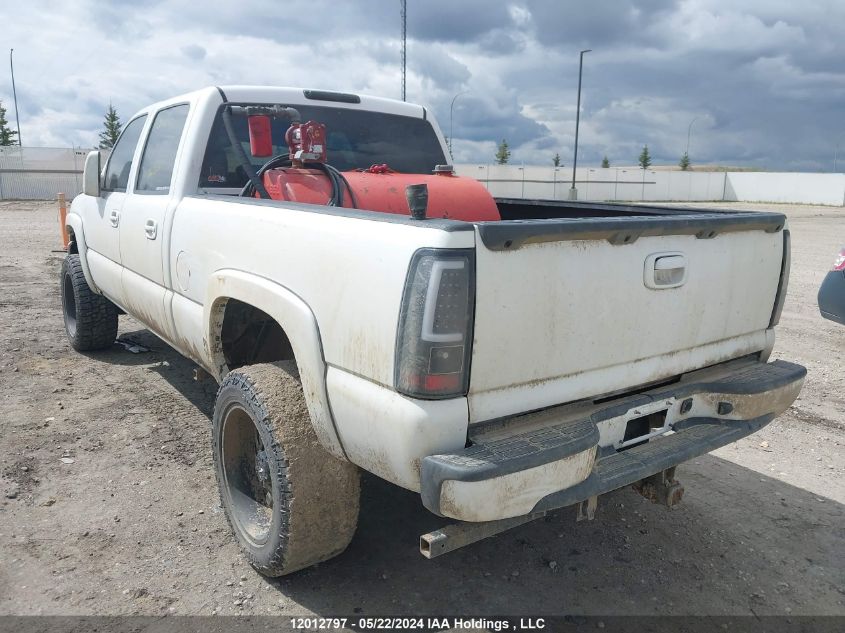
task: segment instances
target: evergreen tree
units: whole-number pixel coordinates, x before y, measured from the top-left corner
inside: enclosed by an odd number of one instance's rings
[[[556,153],[554,157],[553,158],[553,164],[555,167],[559,167],[561,162],[561,161],[559,153]]]
[[[601,167],[604,168],[608,168],[610,167],[610,163],[606,155],[605,155],[602,160]]]
[[[107,112],[104,119],[104,130],[99,135],[100,141],[99,148],[112,148],[116,142],[121,132],[122,124],[116,111],[110,101]]]
[[[648,146],[644,145],[643,149],[640,155],[639,154],[638,162],[641,168],[645,170],[652,164],[651,157],[648,150]]]
[[[679,165],[682,171],[687,171],[690,167],[690,162],[687,151],[682,156],[679,162]]]
[[[507,164],[511,155],[507,141],[504,139],[499,143],[497,152],[495,156],[497,164],[504,165],[502,164]]]
[[[6,110],[3,106],[0,100],[0,146],[9,146],[17,144],[16,141],[17,132],[11,129],[8,125],[6,117]]]

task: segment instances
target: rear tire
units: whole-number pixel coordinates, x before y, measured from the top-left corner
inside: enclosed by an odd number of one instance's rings
[[[68,254],[62,264],[60,288],[65,329],[69,340],[73,348],[78,351],[92,351],[111,347],[117,335],[118,325],[118,311],[115,305],[104,296],[94,293],[85,280],[79,254]]]
[[[264,576],[282,576],[339,555],[351,541],[357,525],[360,492],[359,473],[354,465],[333,456],[320,445],[310,419],[295,363],[287,361],[243,367],[227,374],[218,392],[212,423],[214,463],[223,507],[231,528],[251,565]]]

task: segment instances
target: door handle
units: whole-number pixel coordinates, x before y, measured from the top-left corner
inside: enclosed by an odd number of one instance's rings
[[[145,224],[144,229],[145,234],[148,239],[152,240],[156,239],[157,235],[157,222],[152,219],[148,219]]]
[[[644,270],[644,284],[650,289],[661,289],[676,288],[681,286],[687,281],[687,257],[681,252],[665,252],[650,255],[646,258]]]
[[[112,209],[109,215],[109,221],[112,227],[119,227],[120,212],[116,209]]]

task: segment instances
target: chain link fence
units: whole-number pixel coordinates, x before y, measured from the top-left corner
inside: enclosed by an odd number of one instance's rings
[[[0,148],[0,199],[55,199],[58,193],[64,192],[69,200],[82,191],[82,174],[87,153],[92,150],[77,148],[53,148],[8,146]]]

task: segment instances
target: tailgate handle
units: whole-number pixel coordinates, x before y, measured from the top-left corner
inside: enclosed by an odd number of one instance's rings
[[[646,258],[644,269],[644,283],[646,287],[653,289],[662,289],[675,288],[685,284],[687,277],[687,258],[683,253],[677,252],[653,253]]]

